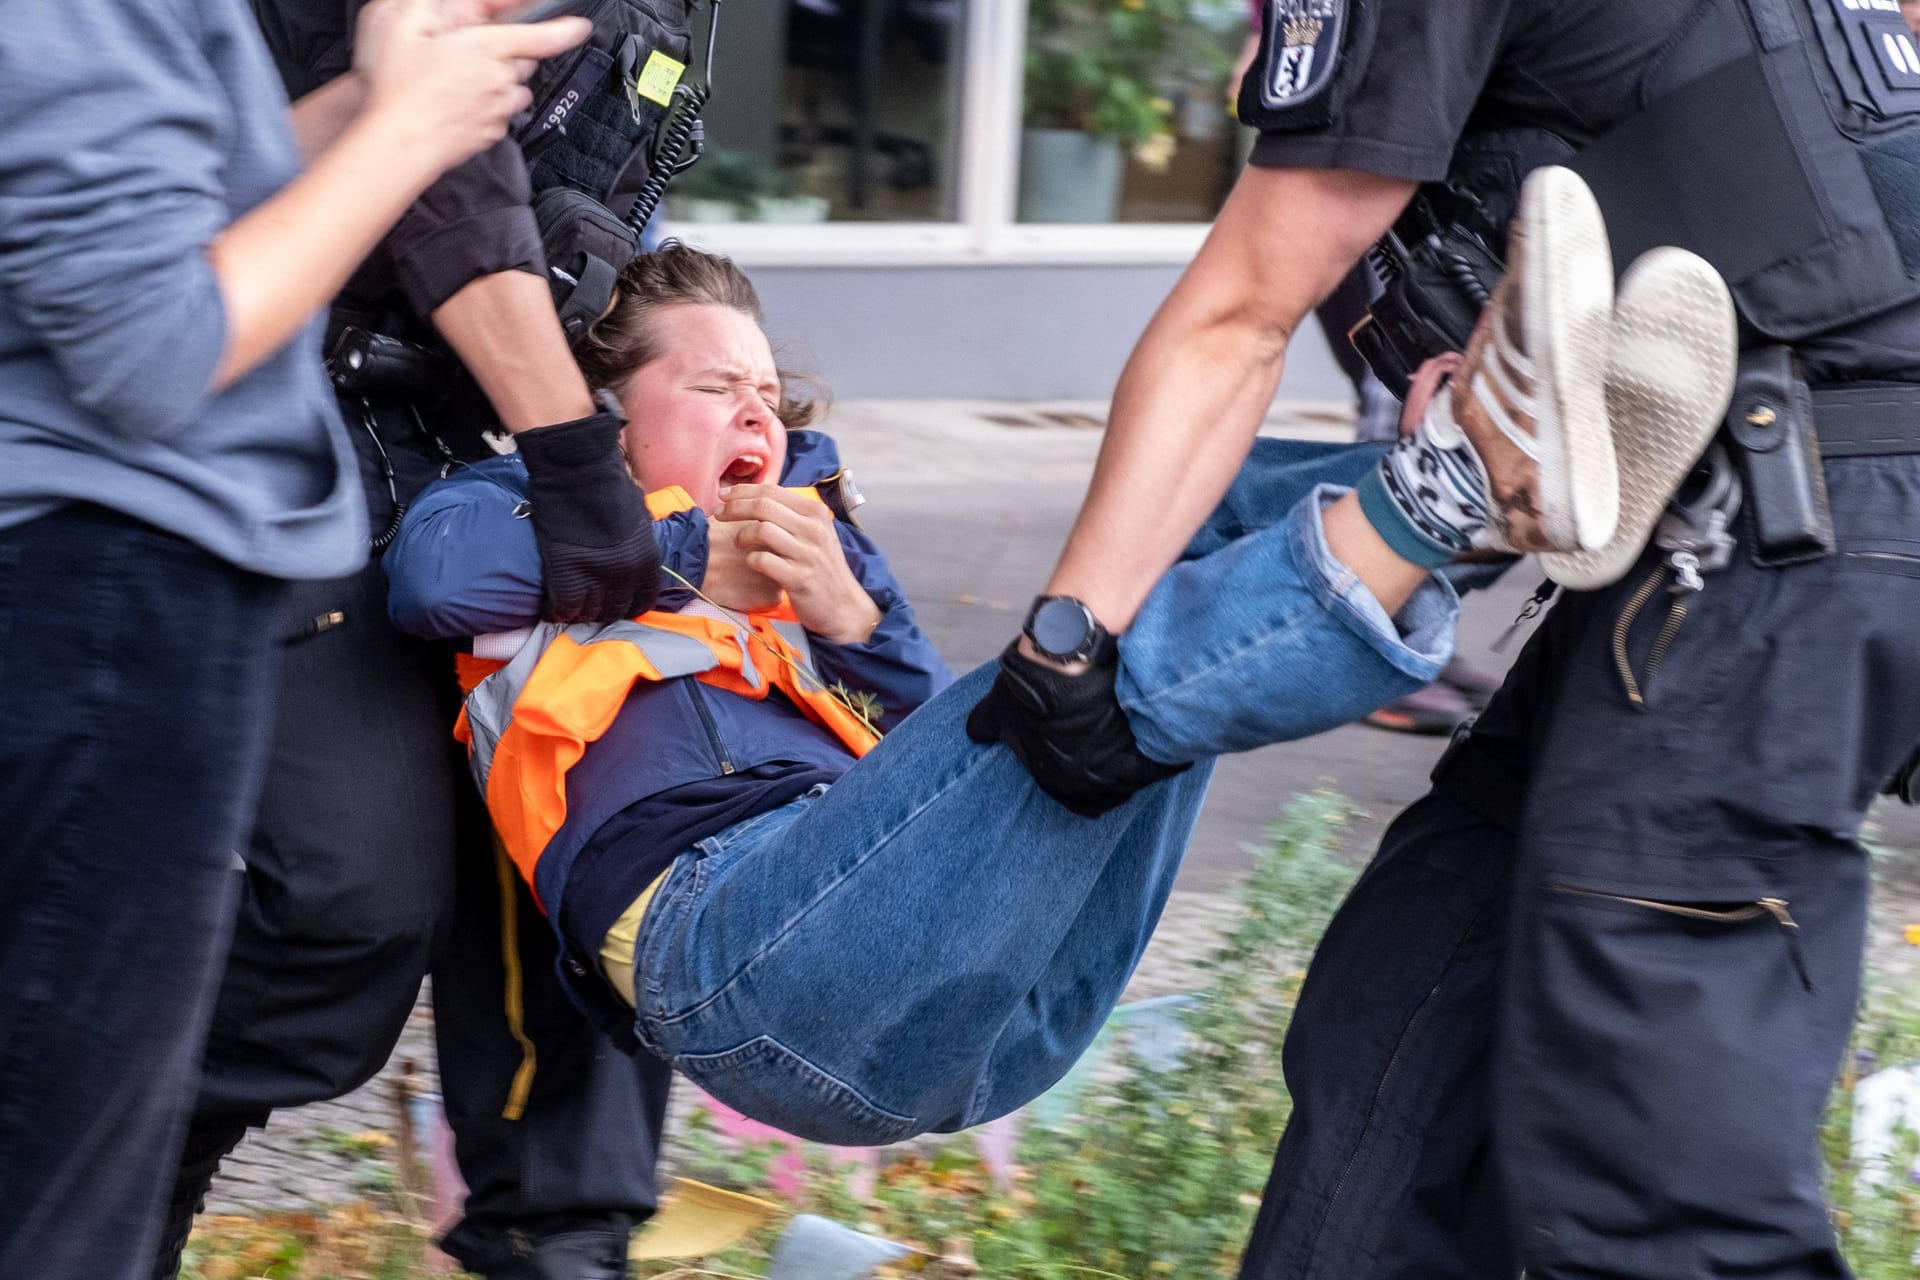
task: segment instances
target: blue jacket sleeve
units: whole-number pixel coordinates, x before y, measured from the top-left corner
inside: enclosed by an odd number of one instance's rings
[[[525,495],[523,470],[517,459],[499,459],[458,473],[429,487],[410,509],[383,562],[389,581],[389,612],[396,628],[426,638],[460,638],[519,629],[540,620],[543,586],[539,553],[530,521],[516,514]],[[707,548],[705,516],[693,511],[654,522],[664,563],[697,585],[704,577]],[[678,601],[663,592],[662,607],[678,608],[691,594],[669,579]]]
[[[233,98],[221,87],[202,47],[204,16],[171,3],[118,0],[63,0],[57,4],[9,6],[0,56],[0,292],[55,359],[75,401],[135,437],[160,438],[196,419],[227,341],[225,308],[206,249],[229,221],[224,142],[233,127]],[[288,132],[286,162],[289,176],[298,165]],[[277,93],[263,55],[260,68]]]
[[[855,575],[882,611],[881,621],[865,642],[845,646],[814,638],[815,661],[822,677],[855,693],[871,693],[882,709],[876,725],[885,733],[954,680],[953,673],[918,624],[911,607],[879,547],[866,534],[840,521],[835,525]]]
[[[390,618],[400,630],[429,639],[461,638],[514,630],[538,621],[543,596],[540,562],[531,522],[515,514],[521,499],[512,489],[470,470],[431,485],[413,504],[382,561],[389,582],[388,603]]]

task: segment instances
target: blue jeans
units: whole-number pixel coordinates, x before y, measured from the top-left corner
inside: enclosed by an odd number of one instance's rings
[[[676,862],[650,908],[636,954],[637,1035],[727,1105],[807,1139],[867,1146],[982,1123],[1027,1103],[1058,1080],[1086,1048],[1118,999],[1153,930],[1177,872],[1207,785],[1213,755],[1316,732],[1428,683],[1447,656],[1458,599],[1440,578],[1420,590],[1395,624],[1327,552],[1318,513],[1331,492],[1371,467],[1378,450],[1263,440],[1219,511],[1155,592],[1122,644],[1122,700],[1146,751],[1165,760],[1199,763],[1096,820],[1079,819],[1042,794],[1006,749],[969,741],[963,722],[995,676],[989,663],[919,709],[835,784],[707,840]]]

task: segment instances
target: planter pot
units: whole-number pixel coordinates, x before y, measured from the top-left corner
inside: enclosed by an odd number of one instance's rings
[[[752,219],[757,222],[776,223],[817,223],[827,221],[830,211],[830,201],[824,197],[801,195],[788,197],[755,197],[752,203]]]
[[[667,199],[667,216],[670,222],[699,223],[732,222],[746,220],[742,208],[733,201],[696,197],[670,195]]]
[[[1019,221],[1037,223],[1108,223],[1117,220],[1124,156],[1119,142],[1061,129],[1027,129],[1022,132],[1018,210]]]

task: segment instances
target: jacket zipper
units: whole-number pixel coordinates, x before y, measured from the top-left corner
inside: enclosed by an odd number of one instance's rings
[[[1785,933],[1796,969],[1806,990],[1813,991],[1813,986],[1801,948],[1798,923],[1790,913],[1787,900],[1775,897],[1764,897],[1749,904],[1723,909],[1703,908],[1588,889],[1562,883],[1553,883],[1546,886],[1549,891],[1616,902],[1685,918],[1724,924],[1744,923],[1765,916],[1771,916]]]
[[[687,692],[708,735],[712,749],[718,761],[722,776],[735,773],[735,768],[726,750],[710,711],[705,705],[703,695],[695,682],[690,682]]]

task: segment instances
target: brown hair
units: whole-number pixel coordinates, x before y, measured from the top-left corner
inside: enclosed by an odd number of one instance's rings
[[[637,369],[660,356],[664,341],[659,329],[659,312],[670,305],[689,304],[729,306],[763,325],[764,317],[756,290],[742,271],[728,257],[707,253],[670,239],[653,252],[637,254],[620,274],[613,303],[608,312],[588,330],[575,352],[589,385],[617,390]],[[790,430],[806,427],[818,417],[823,407],[821,389],[813,379],[793,375],[781,368],[781,420]],[[811,394],[795,396],[796,383]]]

